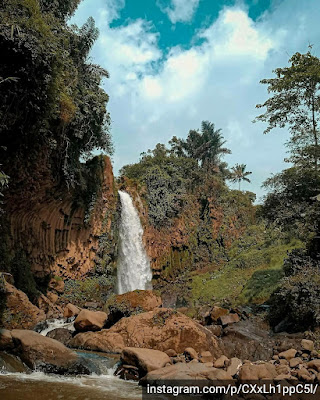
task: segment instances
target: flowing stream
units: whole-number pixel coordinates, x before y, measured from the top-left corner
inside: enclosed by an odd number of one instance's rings
[[[152,273],[150,265],[150,262],[145,250],[142,239],[143,235],[143,230],[138,213],[129,194],[123,191],[119,191],[121,206],[121,217],[119,231],[120,240],[119,245],[119,250],[117,270],[117,285],[118,293],[121,294],[138,289],[143,290],[148,289],[152,289],[151,281],[152,279]]]
[[[0,352],[0,400],[7,400],[106,400],[128,400],[141,399],[141,389],[136,382],[124,381],[114,376],[117,360],[111,358],[104,355],[90,352],[79,352],[79,357],[85,357],[99,369],[100,375],[94,374],[86,376],[63,376],[51,374],[46,374],[42,372],[32,372],[20,361],[14,357]]]

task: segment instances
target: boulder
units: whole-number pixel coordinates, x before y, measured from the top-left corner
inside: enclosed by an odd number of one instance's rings
[[[225,366],[229,361],[229,359],[224,355],[223,355],[217,359],[213,364],[214,367],[217,368],[224,368]]]
[[[121,354],[121,360],[124,365],[129,365],[138,368],[140,378],[145,375],[149,372],[158,369],[162,368],[168,364],[171,364],[170,358],[166,353],[156,350],[147,349],[143,348],[132,348],[128,347],[124,348]]]
[[[279,355],[278,355],[280,359],[284,359],[288,361],[290,361],[293,357],[294,359],[297,353],[297,350],[293,349],[288,349],[290,350],[287,350],[283,352],[279,353]]]
[[[213,361],[213,357],[212,354],[208,351],[203,351],[202,353],[201,351],[200,358],[200,362],[205,363],[211,363],[212,365]]]
[[[81,362],[76,353],[66,347],[61,343],[53,339],[41,335],[33,331],[25,330],[12,330],[11,333],[15,347],[14,348],[14,353],[19,356],[22,361],[31,369],[39,369],[44,371],[65,374],[84,373],[91,373]]]
[[[12,349],[14,346],[12,336],[10,331],[5,329],[0,329],[0,351],[3,351]]]
[[[211,323],[217,323],[221,317],[226,315],[230,312],[228,310],[217,306],[214,306],[209,313],[209,319]]]
[[[137,290],[120,295],[114,295],[110,298],[106,304],[105,309],[108,315],[106,327],[110,327],[124,317],[128,317],[134,314],[151,311],[158,307],[162,307],[162,302],[161,297],[157,296],[152,290]]]
[[[173,381],[177,380],[181,381],[192,380],[208,380],[210,373],[213,373],[215,369],[212,366],[210,367],[202,363],[177,363],[177,364],[166,366],[166,367],[149,372],[145,377],[140,380],[141,385],[153,384],[158,385],[166,382],[167,381]]]
[[[235,358],[231,358],[230,363],[227,369],[227,373],[232,377],[233,377],[238,374],[240,368],[242,364],[242,362],[240,359],[233,357]]]
[[[79,332],[96,331],[97,331],[101,330],[104,326],[107,318],[107,314],[103,312],[99,311],[81,310],[81,311],[75,320],[74,323],[75,330]]]
[[[300,357],[296,357],[291,359],[290,358],[289,365],[292,368],[294,368],[303,363],[302,359]]]
[[[109,329],[98,332],[89,332],[77,334],[71,341],[71,346],[73,347],[106,352],[119,353],[126,347],[135,347],[146,348],[163,351],[171,349],[180,354],[188,347],[192,347],[198,353],[205,351],[210,351],[214,357],[220,356],[221,352],[216,337],[208,330],[188,317],[171,309],[158,308],[152,311],[135,315],[122,319]]]
[[[273,380],[275,377],[279,375],[274,365],[267,363],[254,364],[250,363],[246,363],[240,368],[239,375],[239,379],[241,382],[246,381],[257,381],[261,379]]]
[[[70,303],[68,304],[67,304],[64,310],[64,315],[63,313],[64,318],[70,318],[74,316],[78,316],[81,310],[81,309],[74,305]]]
[[[240,321],[240,318],[238,314],[234,313],[230,313],[230,314],[220,316],[219,318],[219,322],[220,322],[222,326],[227,326],[236,323]]]
[[[26,294],[16,288],[12,285],[6,282],[5,284],[6,296],[6,306],[5,311],[2,318],[2,327],[8,329],[22,328],[25,329],[32,329],[41,321],[45,320],[46,316],[45,312],[34,305],[30,302]]]
[[[176,351],[172,349],[169,349],[164,352],[170,357],[175,357],[177,356],[177,352]]]
[[[73,335],[71,331],[65,328],[56,328],[49,332],[48,332],[46,336],[50,338],[54,339],[58,341],[68,347],[71,340]]]
[[[0,371],[10,372],[15,373],[29,373],[31,372],[29,368],[19,359],[19,357],[14,356],[5,352],[0,352]]]
[[[313,369],[319,372],[320,372],[320,359],[314,359],[316,360],[312,360],[307,363],[307,368],[309,369]]]
[[[309,352],[311,353],[314,349],[314,342],[312,340],[302,339],[301,342],[301,347],[303,351]]]
[[[253,361],[272,359],[273,355],[274,339],[270,338],[265,327],[261,327],[254,321],[246,320],[227,326],[223,331],[223,336],[221,337],[223,348],[223,352],[228,358],[235,357],[242,359],[247,359]]]
[[[184,355],[187,362],[191,361],[192,360],[198,360],[198,355],[196,351],[191,347],[189,347],[184,350]]]

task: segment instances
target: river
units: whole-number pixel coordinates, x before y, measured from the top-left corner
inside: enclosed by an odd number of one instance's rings
[[[107,400],[122,400],[141,399],[141,389],[136,382],[122,380],[114,376],[114,372],[116,367],[116,360],[105,356],[94,353],[85,352],[80,354],[98,365],[103,374],[99,375],[94,374],[87,376],[62,376],[37,372],[28,373],[26,372],[10,372],[11,368],[7,368],[3,366],[0,370],[0,400]]]

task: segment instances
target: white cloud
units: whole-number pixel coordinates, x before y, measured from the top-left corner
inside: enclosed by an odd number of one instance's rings
[[[320,18],[320,11],[316,0],[310,0],[308,4],[295,0],[284,0],[257,21],[250,20],[247,11],[236,6],[223,9],[216,20],[206,29],[197,34],[204,42],[187,50],[177,47],[172,48],[165,56],[158,46],[158,36],[150,22],[139,19],[115,28],[110,28],[110,19],[117,18],[122,2],[109,0],[108,7],[104,6],[106,0],[94,0],[97,5],[95,18],[101,33],[92,55],[94,60],[110,71],[111,78],[106,82],[106,90],[110,97],[109,109],[113,121],[112,130],[116,151],[114,159],[116,172],[123,165],[137,161],[141,152],[154,147],[157,142],[166,143],[172,136],[185,137],[190,129],[199,128],[202,120],[210,120],[221,130],[233,154],[225,158],[230,164],[245,163],[248,169],[253,172],[251,185],[244,185],[245,189],[261,192],[259,186],[270,174],[282,169],[286,150],[283,145],[288,135],[284,129],[262,136],[263,127],[261,123],[251,124],[257,113],[255,105],[264,101],[268,95],[265,87],[259,83],[261,79],[272,76],[272,70],[280,66],[286,66],[290,55],[297,51],[305,52],[309,42],[315,43],[314,52],[320,53],[318,22]],[[91,15],[93,0],[85,0],[82,12]]]
[[[171,4],[168,6],[163,5],[163,0],[158,0],[157,3],[160,8],[163,12],[167,14],[172,23],[183,22],[187,22],[191,20],[198,7],[200,0],[171,0]]]

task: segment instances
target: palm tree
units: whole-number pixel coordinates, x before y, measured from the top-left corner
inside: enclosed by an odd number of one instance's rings
[[[240,186],[242,181],[247,181],[245,182],[251,183],[250,179],[247,176],[252,174],[252,172],[246,171],[245,172],[246,166],[245,164],[236,164],[231,170],[230,180],[234,183],[238,182],[239,184],[239,189],[240,191]]]
[[[224,147],[225,141],[221,133],[221,129],[215,130],[214,124],[208,121],[203,121],[201,125],[201,131],[195,130],[190,131],[186,140],[182,140],[178,143],[172,143],[175,145],[175,149],[182,148],[188,158],[189,157],[196,159],[202,167],[214,166],[218,167],[221,161],[221,157],[225,154],[231,154],[230,150]]]

